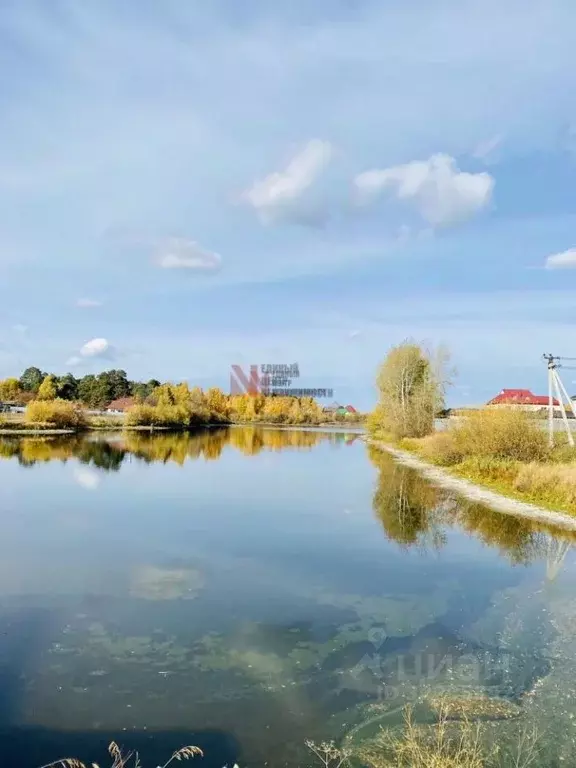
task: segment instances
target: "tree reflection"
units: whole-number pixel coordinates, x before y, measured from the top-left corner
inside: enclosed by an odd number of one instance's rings
[[[538,560],[547,560],[550,541],[565,542],[576,542],[576,533],[523,518],[497,512],[486,506],[466,501],[434,487],[413,470],[400,465],[387,454],[370,446],[369,455],[378,470],[378,483],[373,499],[374,511],[381,522],[388,537],[403,546],[424,545],[441,546],[445,539],[444,530],[449,526],[457,526],[489,546],[497,549],[515,565],[527,565]]]
[[[438,489],[427,483],[415,472],[399,464],[382,451],[369,447],[369,453],[371,459],[378,469],[378,483],[373,499],[374,511],[381,522],[388,537],[404,546],[419,545],[430,545],[437,548],[444,544],[444,536],[439,526],[439,520],[433,515],[443,499],[443,495]]]
[[[182,465],[188,460],[203,459],[207,461],[217,460],[228,445],[246,456],[255,456],[263,451],[304,450],[326,441],[336,445],[351,444],[350,435],[343,433],[315,430],[272,429],[255,426],[233,428],[218,428],[193,432],[169,432],[129,431],[118,433],[113,437],[75,436],[58,437],[54,436],[8,437],[0,439],[0,459],[16,458],[22,466],[32,466],[38,462],[57,461],[65,462],[71,458],[106,471],[118,471],[128,455],[147,463],[175,463]]]

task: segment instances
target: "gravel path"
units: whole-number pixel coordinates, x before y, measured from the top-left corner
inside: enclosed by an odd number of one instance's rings
[[[383,442],[366,438],[366,442],[370,443],[392,455],[398,462],[416,470],[435,485],[447,489],[473,501],[488,505],[493,509],[503,513],[527,518],[540,522],[557,526],[567,530],[576,530],[576,518],[565,513],[549,510],[529,503],[516,500],[453,475],[448,471],[429,464],[406,451],[394,448]]]

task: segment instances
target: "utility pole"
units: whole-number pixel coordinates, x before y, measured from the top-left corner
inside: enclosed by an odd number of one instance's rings
[[[549,354],[544,354],[543,357],[547,362],[548,372],[548,410],[549,442],[550,446],[554,446],[554,390],[558,400],[569,445],[574,448],[574,439],[572,430],[570,426],[564,403],[565,398],[574,417],[576,417],[576,413],[573,402],[570,398],[558,373],[558,367],[572,367],[562,365],[561,360],[575,360],[575,358],[567,358],[556,356]]]

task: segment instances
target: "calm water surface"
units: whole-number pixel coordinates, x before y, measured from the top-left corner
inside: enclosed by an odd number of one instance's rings
[[[576,724],[576,583],[571,534],[540,528],[452,498],[365,444],[354,434],[239,428],[193,435],[105,435],[83,439],[1,439],[0,446],[0,766],[34,768],[62,756],[105,764],[105,747],[112,738],[142,754],[145,766],[156,766],[183,744],[197,744],[206,751],[201,765],[310,765],[304,739],[330,739],[351,746],[366,742],[381,727],[399,729],[404,705],[411,701],[421,722],[429,722],[440,697],[464,699],[483,696],[498,704],[485,722],[488,735],[506,746],[537,724],[542,748],[537,765],[573,765]]]

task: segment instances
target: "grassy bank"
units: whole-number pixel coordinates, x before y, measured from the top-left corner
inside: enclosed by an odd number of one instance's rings
[[[396,440],[393,435],[376,430],[373,434],[379,439],[415,453],[428,463],[447,468],[454,474],[520,500],[576,515],[576,450],[570,447],[563,436],[558,436],[558,445],[550,448],[545,431],[537,421],[524,412],[487,409],[471,413],[446,429],[421,438],[405,438]]]

